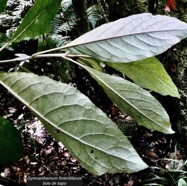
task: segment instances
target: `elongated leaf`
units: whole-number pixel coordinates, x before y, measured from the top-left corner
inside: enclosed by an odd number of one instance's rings
[[[165,51],[173,45],[179,42],[183,38],[187,37],[187,24],[178,20],[178,19],[166,16],[160,15],[154,16],[148,13],[144,13],[117,20],[117,21],[105,24],[85,34],[71,42],[64,47],[65,48],[73,53],[78,54],[85,54],[89,55],[94,58],[100,59],[101,61],[120,62],[130,62],[140,60],[145,58],[154,56],[161,53]]]
[[[15,162],[19,160],[23,154],[23,146],[21,136],[19,132],[15,127],[11,125],[9,121],[5,119],[0,117],[0,164],[6,164]]]
[[[100,175],[107,172],[111,173],[122,172],[135,172],[146,168],[147,166],[138,155],[128,140],[111,120],[86,97],[76,89],[66,84],[54,81],[46,77],[40,77],[34,74],[20,73],[4,73],[0,75],[0,83],[5,87],[16,97],[32,110],[43,123],[56,140],[61,141],[86,169],[92,173]]]
[[[142,87],[152,90],[163,95],[169,95],[175,97],[180,97],[177,88],[170,77],[165,70],[163,66],[159,61],[157,58],[151,57],[153,58],[148,58],[143,60],[131,63],[107,63],[107,65],[108,65],[119,71],[123,73],[130,78],[136,83]]]
[[[122,78],[114,76],[99,72],[89,67],[85,67],[92,77],[101,85],[108,96],[118,107],[122,111],[133,117],[140,125],[142,125],[151,130],[154,130],[168,134],[174,133],[173,132],[172,128],[171,130],[171,125],[169,121],[169,117],[164,109],[160,103],[147,91],[143,89],[135,84],[128,81]]]
[[[56,1],[50,0],[36,0],[35,4],[33,5],[24,18],[21,23],[14,35],[12,40],[14,41],[18,41],[23,40],[27,38],[33,38],[42,34],[49,32],[51,27],[50,28],[50,24],[57,12],[60,6],[61,2],[61,0],[54,0]]]
[[[2,13],[6,7],[7,3],[7,0],[0,0],[0,13]]]

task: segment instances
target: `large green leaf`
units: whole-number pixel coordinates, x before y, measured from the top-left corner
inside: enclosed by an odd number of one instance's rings
[[[7,3],[7,0],[0,0],[0,13],[2,13],[6,7]]]
[[[49,32],[51,28],[50,24],[57,12],[60,6],[61,2],[61,0],[54,0],[56,1],[50,0],[36,0],[35,4],[33,5],[24,18],[21,23],[17,30],[13,36],[12,40],[14,41],[18,41],[23,40],[27,38],[33,38],[42,34]]]
[[[182,22],[175,18],[162,15],[158,15],[154,16],[148,13],[139,14],[117,20],[117,21],[105,24],[85,34],[71,42],[64,47],[65,48],[73,53],[78,54],[86,54],[98,59],[102,61],[119,62],[130,62],[140,60],[145,58],[154,56],[161,53],[165,51],[173,45],[179,42],[183,38],[187,37],[187,23]]]
[[[154,130],[168,134],[169,134],[173,133],[169,119],[169,117],[164,109],[160,103],[147,91],[143,89],[137,85],[126,80],[120,77],[109,75],[95,70],[90,68],[91,67],[85,67],[92,77],[101,85],[108,96],[118,107],[122,111],[133,117],[140,125],[142,125],[151,130]]]
[[[27,73],[2,73],[0,76],[0,83],[6,88],[36,114],[39,119],[43,122],[45,126],[53,136],[57,140],[61,141],[67,148],[79,161],[86,169],[92,173],[99,175],[103,174],[107,172],[111,173],[124,172],[135,172],[146,168],[147,166],[138,155],[128,140],[111,120],[98,108],[84,95],[74,88],[69,85],[58,82],[55,81],[46,77],[40,77],[36,75]]]
[[[6,164],[15,162],[19,160],[23,154],[23,146],[21,136],[19,131],[12,125],[11,125],[9,121],[5,119],[0,117],[0,164]]]
[[[107,65],[108,65],[119,71],[123,73],[130,78],[136,83],[142,87],[152,90],[163,95],[169,95],[175,97],[180,97],[177,88],[170,77],[165,70],[163,66],[159,61],[157,58],[153,57],[131,63],[107,63]]]

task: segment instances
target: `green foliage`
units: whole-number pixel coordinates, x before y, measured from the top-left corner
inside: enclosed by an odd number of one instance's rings
[[[8,39],[5,34],[1,33],[0,34],[0,47],[4,45],[2,44],[6,44],[4,43],[8,42]]]
[[[142,125],[151,130],[156,130],[161,132],[170,134],[173,133],[169,120],[169,117],[159,102],[147,91],[143,89],[135,84],[128,81],[124,79],[119,77],[113,76],[103,73],[97,71],[88,67],[86,67],[86,68],[92,77],[98,82],[100,86],[102,86],[108,96],[118,107],[122,112],[127,114],[131,116],[141,125]]]
[[[50,22],[52,21],[58,10],[60,6],[61,0],[56,0],[55,2],[51,0],[46,0],[44,1],[40,0],[36,0],[35,4],[33,6],[26,15],[22,22],[16,31],[12,39],[14,41],[18,41],[23,40],[27,38],[33,38],[39,35],[49,32],[51,28],[50,26]]]
[[[6,6],[7,2],[7,0],[0,0],[0,4],[1,4],[0,8],[0,12],[1,14],[4,10]]]
[[[147,65],[151,62],[146,60],[139,62],[134,61],[145,59],[160,54],[187,36],[187,24],[171,17],[163,16],[153,16],[150,14],[138,14],[109,23],[103,25],[87,33],[64,46],[57,48],[36,53],[31,56],[25,55],[21,57],[11,60],[0,61],[2,63],[30,60],[45,57],[60,57],[85,69],[99,84],[105,91],[110,99],[120,108],[122,112],[130,115],[140,124],[151,130],[154,130],[169,134],[173,133],[167,113],[158,101],[146,90],[122,78],[106,74],[98,71],[105,71],[98,65],[101,63],[109,64],[120,71],[125,68],[124,72],[137,83],[146,88],[151,89],[165,95],[169,95],[179,97],[177,89],[167,74],[157,60],[153,60],[153,64]],[[139,171],[148,167],[141,159],[126,137],[122,133],[108,117],[99,109],[84,95],[74,88],[69,85],[52,80],[46,77],[42,77],[29,73],[15,72],[17,73],[0,73],[0,83],[6,88],[19,100],[29,108],[41,121],[56,140],[61,141],[86,169],[92,173],[99,175],[109,172],[110,173],[125,172],[129,173]],[[4,49],[12,41],[19,41],[26,38],[34,38],[46,32],[49,32],[49,24],[54,17],[60,5],[60,1],[45,1],[37,0],[33,7],[30,9],[10,41],[3,46],[0,51]],[[147,70],[156,76],[148,79],[148,75]],[[67,53],[49,53],[56,51],[67,50]],[[138,64],[141,71],[137,70],[134,65]],[[164,89],[158,89],[159,85],[167,87]],[[142,81],[137,78],[144,77]],[[145,77],[141,74],[145,71]],[[112,63],[116,63],[114,67]],[[144,62],[146,65],[144,70]]]
[[[152,167],[150,167],[150,173],[143,185],[144,186],[150,186],[155,185],[164,186],[168,185],[173,186],[187,186],[187,161],[182,160],[184,159],[179,159],[178,155],[180,155],[181,151],[180,153],[178,149],[177,151],[177,146],[175,146],[175,151],[169,154],[170,158],[165,158],[158,160],[161,162],[162,166]]]
[[[88,20],[92,27],[93,28],[95,28],[97,24],[98,21],[102,19],[101,13],[101,9],[99,5],[94,5],[90,7],[87,9]]]
[[[143,186],[150,186],[155,185],[164,186],[168,185],[173,186],[186,186],[187,184],[187,173],[186,169],[187,161],[182,163],[182,166],[180,160],[172,159],[167,159],[168,163],[169,166],[166,165],[167,168],[157,167],[153,167],[151,168],[154,173],[153,173],[151,177],[146,180]]]
[[[72,34],[72,30],[73,30],[76,24],[76,17],[74,11],[73,13],[72,2],[70,1],[62,1],[60,10],[56,15],[52,22],[51,23],[51,31],[47,35],[43,36],[44,38],[42,42],[45,43],[43,44],[49,48],[59,47],[64,45],[69,41]]]
[[[72,37],[76,37],[74,35],[74,31],[75,31],[77,26],[77,22],[78,18],[77,19],[76,15],[73,10],[72,2],[73,1],[70,0],[62,2],[61,9],[61,10],[55,17],[51,24],[52,28],[50,33],[45,38],[44,42],[51,42],[55,43],[57,47],[58,47],[65,45]],[[96,4],[88,8],[87,11],[88,22],[89,22],[92,28],[95,28],[98,24],[99,21],[103,18],[101,15],[101,10],[100,6]]]
[[[159,61],[157,58],[153,57],[131,63],[124,63],[126,64],[118,63],[108,63],[106,64],[121,72],[130,78],[136,83],[142,87],[145,88],[152,90],[160,94],[165,95],[169,95],[175,97],[180,97],[177,88],[170,77],[168,75],[163,66]]]
[[[17,161],[22,157],[23,153],[23,148],[21,136],[18,130],[12,125],[11,125],[9,121],[5,119],[0,117],[0,162],[1,166],[3,164],[12,163]]]

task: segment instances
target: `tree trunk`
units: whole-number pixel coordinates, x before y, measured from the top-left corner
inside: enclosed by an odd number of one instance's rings
[[[79,36],[83,34],[84,33],[85,33],[90,30],[90,29],[89,25],[86,11],[87,9],[87,1],[85,0],[72,0],[74,12],[75,12],[77,19],[77,34],[75,35]]]
[[[118,19],[121,18],[126,17],[130,15],[137,14],[143,12],[145,12],[146,6],[141,2],[137,0],[117,0],[119,1],[111,0],[107,0],[106,3],[107,1],[109,12],[109,21],[113,21]]]
[[[176,84],[180,92],[181,98],[175,103],[177,106],[177,110],[175,111],[179,113],[176,123],[176,125],[177,131],[187,137],[187,39],[185,39],[173,48],[172,53],[172,58],[170,58],[170,60],[174,66],[174,71],[171,76]],[[173,15],[182,21],[187,22],[187,11],[186,9],[187,5],[187,1],[185,0],[178,0],[177,3],[177,11]]]
[[[178,44],[174,46],[166,52],[160,56],[160,60],[164,65],[177,87],[178,87],[181,98],[179,99],[168,97],[162,102],[170,116],[173,127],[176,132],[182,137],[181,134],[186,138],[187,136],[187,39],[185,39]],[[187,5],[187,1],[185,0],[178,0],[177,3],[177,10],[173,12],[170,12],[170,16],[175,17],[182,21],[187,22],[187,11],[186,9]]]

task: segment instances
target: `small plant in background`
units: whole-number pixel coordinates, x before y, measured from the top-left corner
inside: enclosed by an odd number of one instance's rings
[[[71,36],[75,37],[73,33],[77,26],[77,19],[76,15],[73,10],[72,0],[61,1],[61,6],[59,10],[51,24],[51,32],[47,34],[43,34],[39,39],[39,50],[43,50],[47,48],[61,47],[71,41]],[[88,8],[86,14],[87,12],[88,21],[92,28],[94,28],[98,26],[98,22],[103,19],[101,7],[97,4],[95,4]]]
[[[183,160],[169,159],[165,160],[165,159],[162,161],[167,161],[165,168],[159,167],[151,167],[151,171],[153,172],[150,177],[151,178],[147,179],[144,183],[144,186],[151,186],[155,185],[164,186],[168,185],[173,186],[187,186],[187,161],[183,162]]]
[[[174,133],[171,126],[169,117],[162,105],[144,88],[154,91],[164,96],[168,95],[179,98],[180,96],[176,87],[160,62],[154,56],[163,52],[186,37],[187,37],[187,24],[177,19],[171,17],[159,15],[155,16],[146,13],[135,15],[102,25],[67,44],[63,43],[60,47],[37,52],[31,55],[26,54],[21,55],[14,59],[0,61],[0,64],[14,63],[24,61],[29,61],[32,65],[35,61],[40,62],[40,58],[45,58],[47,64],[50,58],[59,58],[82,68],[89,73],[94,80],[101,86],[107,95],[120,110],[133,118],[139,124],[151,130],[158,131],[166,134],[170,134]],[[56,81],[46,76],[41,76],[31,73],[26,73],[18,71],[13,73],[0,72],[0,84],[4,86],[9,92],[31,110],[55,139],[61,142],[80,163],[84,167],[90,172],[94,174],[99,175],[106,173],[130,173],[139,171],[149,167],[138,154],[129,141],[117,127],[115,123],[104,113],[91,102],[89,98],[84,95],[78,90],[68,84]],[[61,0],[54,1],[50,0],[43,1],[37,0],[28,12],[17,29],[9,40],[0,48],[0,52],[13,43],[19,42],[28,38],[37,38],[46,33],[50,33],[51,29],[50,25],[61,6]],[[134,83],[123,78],[107,74],[100,64],[104,64],[113,68],[123,73],[135,82]],[[95,24],[92,20],[91,25]]]

